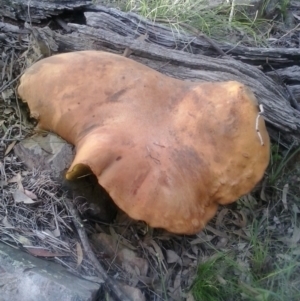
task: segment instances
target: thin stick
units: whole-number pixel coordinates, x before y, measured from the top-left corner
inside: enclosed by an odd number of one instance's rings
[[[180,26],[190,31],[194,34],[195,34],[197,38],[203,38],[208,43],[222,56],[227,56],[225,52],[218,46],[216,42],[215,42],[210,38],[206,35],[194,27],[188,24],[184,23],[179,23]],[[164,23],[170,23],[170,21],[163,19],[156,19],[157,22]]]
[[[12,84],[18,80],[23,74],[25,72],[22,72],[22,73],[15,77],[14,79],[7,83],[2,85],[2,87],[0,87],[0,93],[2,92]]]
[[[15,99],[17,107],[19,118],[20,125],[19,130],[19,137],[22,137],[22,117],[20,108],[19,103],[17,92],[15,87],[14,91],[15,95]]]
[[[275,43],[276,43],[281,40],[288,35],[295,31],[300,27],[300,23],[298,24],[292,29],[286,33],[276,40],[270,43],[271,45]]]
[[[260,110],[256,118],[256,124],[255,129],[256,127],[257,134],[260,140],[262,147],[264,144],[261,134],[259,130],[259,120],[260,116],[264,113],[264,109],[262,104],[260,104],[259,107]]]
[[[225,52],[218,46],[216,42],[215,42],[210,38],[206,35],[197,29],[190,25],[185,23],[180,23],[180,26],[184,27],[192,32],[197,35],[198,38],[202,38],[201,37],[213,47],[219,54],[219,55],[223,56],[227,56]]]
[[[84,226],[74,205],[72,201],[68,199],[64,199],[65,203],[68,210],[75,226],[82,243],[84,251],[96,269],[100,277],[102,278],[108,289],[118,301],[131,301],[125,294],[121,289],[117,283],[112,281],[112,280],[107,274],[103,267],[102,267],[90,246],[87,235],[84,229]]]
[[[234,12],[235,4],[236,1],[234,0],[232,0],[231,11],[230,10],[229,21],[230,25],[232,22]]]

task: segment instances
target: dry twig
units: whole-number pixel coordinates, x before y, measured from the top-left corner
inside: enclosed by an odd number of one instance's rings
[[[100,277],[102,278],[108,289],[118,301],[131,301],[125,294],[121,289],[118,284],[111,279],[107,274],[103,267],[102,267],[90,246],[86,232],[85,232],[83,224],[76,209],[75,208],[73,202],[65,198],[65,203],[68,210],[75,226],[82,243],[84,251],[98,272]]]
[[[196,35],[197,38],[202,38],[219,53],[220,56],[224,56],[228,57],[228,55],[218,46],[216,42],[215,42],[210,38],[206,35],[194,27],[188,24],[184,23],[180,23],[179,25],[184,28]],[[164,23],[170,23],[169,19],[168,21],[164,19],[156,19],[157,22]]]
[[[256,127],[257,134],[260,140],[261,145],[263,146],[264,144],[261,134],[259,130],[259,120],[260,116],[264,113],[264,109],[262,104],[259,105],[259,110],[260,110],[257,116],[256,120],[256,124],[255,129]]]
[[[180,23],[180,25],[193,33],[199,38],[201,38],[201,37],[213,47],[219,54],[219,55],[223,56],[227,56],[225,52],[218,46],[216,42],[215,42],[210,38],[206,35],[195,28],[185,23]]]

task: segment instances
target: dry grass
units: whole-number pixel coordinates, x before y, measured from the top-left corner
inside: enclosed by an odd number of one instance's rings
[[[153,1],[139,0],[127,0],[126,10],[134,11],[143,16],[156,22],[163,22],[169,24],[175,31],[181,29],[187,29],[181,25],[186,24],[191,26],[208,36],[212,37],[219,41],[243,44],[247,46],[260,46],[267,45],[270,31],[273,25],[267,20],[261,17],[262,11],[252,11],[250,15],[247,11],[247,6],[233,6],[231,1],[223,1],[222,5],[217,6],[213,5],[214,1],[196,0],[179,0],[175,1],[169,0],[157,0]]]

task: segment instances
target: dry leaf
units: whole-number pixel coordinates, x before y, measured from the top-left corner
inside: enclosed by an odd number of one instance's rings
[[[152,239],[149,242],[154,248],[155,251],[160,260],[162,261],[164,260],[164,256],[161,249],[157,243]]]
[[[285,184],[282,191],[282,202],[285,210],[288,210],[287,201],[287,197],[289,186],[289,184]]]
[[[135,252],[127,248],[125,248],[123,244],[118,244],[112,236],[104,233],[100,233],[96,234],[93,234],[91,237],[92,242],[97,251],[104,253],[106,257],[115,258],[116,262],[124,267],[125,264],[130,265],[132,271],[138,271],[135,273],[143,276],[147,275],[148,271],[148,263],[145,259],[138,257]],[[116,233],[114,230],[112,232]]]
[[[126,294],[130,299],[130,300],[135,301],[146,301],[145,297],[142,293],[138,288],[136,288],[126,285],[122,285],[122,288]]]
[[[244,294],[241,295],[245,295],[246,298],[248,294],[253,297],[251,298],[257,301],[261,301],[268,300],[270,295],[270,292],[267,290],[260,290],[245,283],[241,281],[240,281],[239,285],[243,288],[243,290],[247,292],[247,294],[242,293]],[[247,299],[249,299],[249,295],[248,297]]]
[[[219,275],[216,276],[219,283],[223,285],[226,285],[227,283],[227,282],[224,278]]]
[[[273,219],[274,223],[278,225],[280,224],[280,221],[278,217],[276,216],[274,216]]]
[[[43,234],[45,239],[46,238],[45,234],[47,234],[52,237],[54,237],[53,232],[47,229],[46,229],[43,231],[44,233],[41,232],[42,236]]]
[[[3,114],[7,115],[13,113],[14,111],[12,108],[8,107],[9,108],[5,108],[3,112]]]
[[[129,249],[124,248],[118,252],[117,257],[117,262],[121,263],[125,270],[132,270],[136,272],[135,274],[145,276],[147,275],[149,266],[147,260],[143,258],[138,257],[135,252]]]
[[[5,89],[2,93],[2,97],[5,102],[8,102],[11,97],[13,97],[14,94],[14,90],[12,89]]]
[[[295,19],[300,20],[300,16],[295,13],[292,13],[292,15],[293,15]],[[299,27],[300,24],[299,23],[296,27],[296,28]]]
[[[186,301],[195,301],[195,299],[190,291],[187,295]]]
[[[27,196],[33,200],[36,200],[37,198],[37,196],[32,192],[25,189],[24,191]]]
[[[291,240],[294,245],[296,245],[300,240],[300,228],[299,228],[295,226],[294,229],[293,234]]]
[[[57,252],[52,252],[46,249],[42,248],[35,248],[27,247],[25,248],[31,255],[39,257],[57,257],[66,256],[65,254],[61,254]]]
[[[180,293],[181,296],[181,287],[182,273],[183,272],[179,271],[176,276],[174,282],[174,287],[175,289],[179,289]]]
[[[101,226],[97,223],[95,225],[95,230],[98,232],[96,233],[100,233],[104,232]]]
[[[113,239],[113,243],[115,247],[116,246],[118,245],[119,237],[119,236],[113,228],[114,227],[110,226],[109,229],[111,236],[111,238]]]
[[[191,250],[197,257],[199,252],[199,247],[195,245],[192,245]]]
[[[237,244],[238,250],[240,251],[244,250],[247,245],[248,247],[248,243],[241,242]]]
[[[292,257],[287,254],[276,254],[276,258],[281,259],[285,261],[289,261],[289,263],[292,259]]]
[[[128,263],[126,262],[122,262],[122,268],[126,273],[128,277],[129,275],[130,281],[130,283],[134,286],[136,286],[138,282],[139,271],[136,272],[136,269]]]
[[[0,180],[0,187],[2,187],[2,188],[8,185],[8,184],[9,183],[4,180]]]
[[[218,215],[216,221],[216,223],[215,223],[218,228],[222,223],[224,218],[228,212],[229,210],[227,208],[223,208]]]
[[[36,230],[34,232],[37,237],[41,240],[44,240],[46,238],[45,234],[40,231]],[[47,230],[44,230],[45,233]]]
[[[96,234],[92,234],[91,236],[91,240],[94,246],[98,252],[101,252],[105,254],[105,256],[110,257],[112,257],[111,258],[115,256],[116,248],[116,243],[112,236],[105,233],[98,233]]]
[[[33,204],[36,202],[34,201],[23,192],[21,190],[17,190],[13,193],[13,197],[16,203]]]
[[[294,249],[292,252],[292,254],[296,256],[300,256],[300,249]]]
[[[226,238],[219,238],[219,240],[216,245],[216,249],[220,249],[225,247],[227,244],[229,240]]]
[[[197,238],[196,238],[191,241],[190,242],[191,245],[194,245],[203,243],[211,241],[211,240],[217,236],[213,235],[209,235],[204,233],[205,232],[200,232],[197,236],[199,237]]]
[[[21,173],[17,173],[17,174],[12,177],[12,178],[8,180],[8,183],[20,183],[18,182],[22,181]]]
[[[32,246],[32,243],[28,238],[21,235],[18,235],[16,238],[19,242],[20,243],[24,246]]]
[[[8,222],[7,217],[6,215],[2,220],[3,221],[1,221],[4,226],[8,228],[13,228],[13,226]]]
[[[83,258],[83,251],[80,243],[78,242],[76,242],[76,246],[77,258],[77,268],[81,265]]]
[[[30,172],[28,171],[22,171],[21,174],[22,176],[26,176],[29,175]]]
[[[237,213],[239,213],[239,216],[238,214],[234,214],[237,219],[238,220],[232,221],[232,223],[241,228],[245,228],[247,225],[247,217],[245,213],[241,210]],[[241,216],[242,218],[239,217]]]
[[[261,190],[260,195],[260,199],[266,202],[268,201],[266,197],[265,191],[268,180],[268,177],[265,177],[263,181]]]
[[[173,282],[173,287],[169,287],[169,289],[172,293],[172,298],[175,300],[181,300],[182,292],[181,284],[182,274],[180,270],[175,277],[174,284]]]
[[[18,189],[22,191],[24,190],[22,183],[22,179],[23,179],[21,175],[21,173],[16,174],[15,176],[8,180],[8,183],[17,183],[18,185]]]
[[[57,238],[58,237],[60,236],[60,232],[59,227],[56,227],[56,229],[52,231],[52,235]]]
[[[227,234],[221,231],[217,230],[212,227],[208,225],[206,226],[206,230],[207,230],[218,236],[225,238],[228,238]]]
[[[292,211],[297,214],[300,213],[300,211],[296,204],[293,204],[292,207]]]
[[[296,247],[298,242],[300,241],[300,228],[297,228],[295,225],[293,232],[293,234],[291,238],[287,237],[279,237],[278,239],[287,245],[292,248]]]
[[[247,194],[240,198],[243,202],[244,206],[248,207],[246,208],[254,209],[254,208],[257,204],[257,200],[250,194]]]
[[[170,263],[174,263],[179,262],[181,258],[179,257],[177,253],[172,250],[171,251],[170,249],[166,251],[167,258],[167,262]]]
[[[106,282],[102,279],[96,276],[86,276],[81,274],[80,277],[81,277],[91,282],[100,283],[98,284],[104,283]]]
[[[14,141],[10,144],[8,146],[6,149],[4,156],[8,155],[9,153],[13,148],[17,142],[16,140]]]

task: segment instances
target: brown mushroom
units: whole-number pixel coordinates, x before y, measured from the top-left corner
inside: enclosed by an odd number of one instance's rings
[[[66,175],[67,179],[75,179],[89,169],[97,176],[99,184],[103,186],[118,206],[134,219],[146,221],[151,227],[160,227],[175,233],[191,234],[201,230],[215,214],[219,204],[229,204],[250,191],[262,177],[269,161],[269,138],[263,118],[258,116],[259,112],[257,102],[252,92],[246,87],[238,82],[198,83],[173,79],[125,57],[103,52],[84,51],[57,55],[42,60],[30,67],[22,77],[18,91],[22,99],[28,103],[32,116],[38,119],[38,126],[42,129],[54,132],[76,146],[76,156]]]

